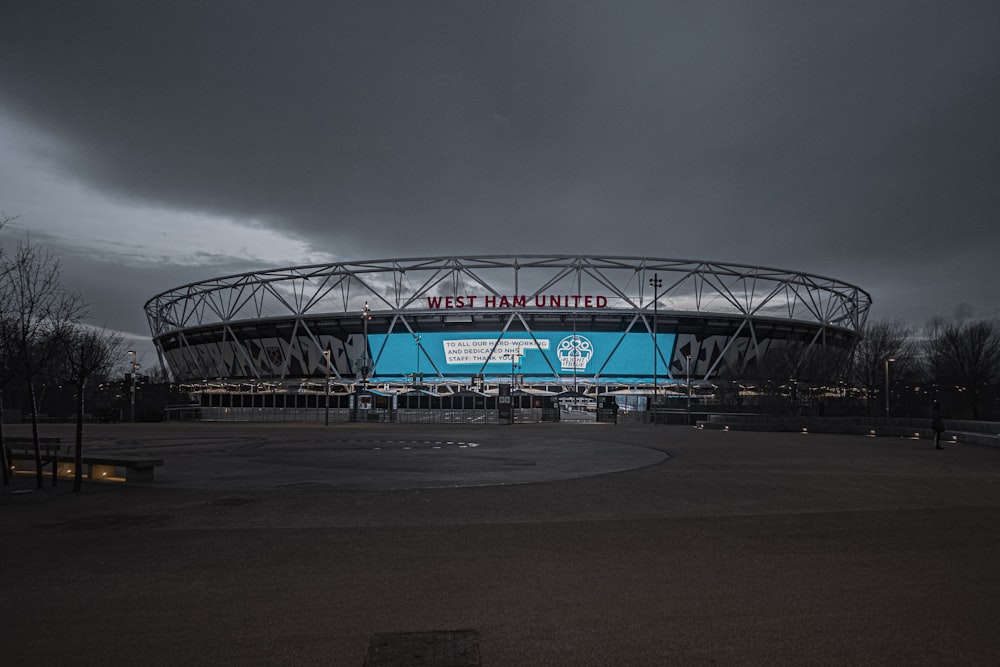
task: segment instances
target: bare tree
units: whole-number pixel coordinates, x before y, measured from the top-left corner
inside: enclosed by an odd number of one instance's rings
[[[7,457],[7,451],[4,440],[3,429],[4,390],[15,374],[15,364],[16,354],[11,333],[13,329],[12,322],[6,310],[7,299],[5,294],[7,283],[0,275],[0,464],[2,464],[2,486],[8,486],[10,482],[10,462]]]
[[[75,324],[71,324],[59,332],[65,378],[75,387],[77,403],[74,458],[75,464],[73,492],[80,492],[82,487],[82,447],[85,407],[85,398],[88,380],[94,375],[108,372],[116,359],[120,357],[124,339],[120,334]]]
[[[898,376],[903,376],[915,367],[915,356],[912,341],[912,330],[904,323],[897,320],[876,322],[868,324],[853,352],[850,366],[852,379],[855,385],[864,388],[867,399],[869,416],[876,414],[875,405],[875,397],[882,397],[884,403],[888,397],[883,392],[887,390],[887,376],[891,362],[893,372]]]
[[[1000,381],[1000,323],[992,321],[943,322],[937,319],[928,326],[924,352],[927,372],[938,386],[954,386],[965,399],[974,419],[980,419],[980,409],[983,392],[989,385]]]
[[[19,245],[13,256],[5,258],[2,276],[3,286],[0,291],[4,298],[3,311],[0,316],[11,355],[12,371],[23,378],[28,385],[35,459],[37,488],[43,486],[38,430],[37,398],[35,390],[35,381],[51,363],[60,339],[56,334],[70,323],[79,321],[84,315],[84,304],[80,297],[65,290],[61,284],[60,262],[49,253],[25,242]]]
[[[2,486],[10,486],[10,462],[7,457],[7,452],[3,435],[3,390],[13,376],[12,367],[14,358],[9,335],[10,331],[8,327],[9,282],[6,278],[8,271],[4,249],[0,245],[0,466],[2,466]],[[15,219],[0,212],[0,230]]]

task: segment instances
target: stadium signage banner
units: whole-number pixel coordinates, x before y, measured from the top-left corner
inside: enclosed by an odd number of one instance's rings
[[[416,344],[413,333],[369,334],[369,347],[374,358],[376,375],[384,377],[408,375],[421,367],[425,373],[441,374],[446,377],[461,377],[484,373],[506,374],[516,372],[528,376],[572,375],[578,373],[599,374],[605,378],[645,376],[652,372],[654,353],[654,339],[648,332],[542,331],[530,332],[423,332]],[[656,337],[657,356],[665,375],[676,343],[676,334],[657,332]]]
[[[529,307],[544,308],[608,308],[608,298],[603,295],[539,295],[534,296],[522,295],[468,295],[446,296],[427,296],[428,308],[432,310],[447,309],[486,308],[525,308]]]

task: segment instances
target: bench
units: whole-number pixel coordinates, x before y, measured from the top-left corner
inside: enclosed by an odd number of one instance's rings
[[[732,415],[711,415],[709,419],[696,421],[697,428],[705,430],[724,430],[849,434],[873,437],[896,437],[916,439],[933,439],[934,433],[929,426],[929,419],[839,418],[814,418],[790,416]],[[979,422],[955,420],[946,420],[943,441],[947,442],[1000,447],[1000,424],[993,422]]]
[[[27,437],[18,437],[6,436],[4,439],[4,443],[9,446],[14,445],[33,446],[34,442],[34,438],[29,436]],[[60,443],[60,437],[39,437],[39,441],[40,445],[52,445]]]
[[[154,472],[156,467],[163,465],[163,459],[143,456],[88,455],[82,457],[85,478],[94,481],[117,482],[154,482]],[[50,462],[54,462],[53,473],[53,486],[57,476],[71,479],[75,474],[75,455],[53,453],[47,461],[43,461],[43,467]],[[10,463],[13,472],[35,472],[34,450],[10,450]]]
[[[57,458],[61,450],[60,439],[56,437],[38,437],[41,468],[51,464],[52,485],[57,486],[58,467]],[[34,463],[34,437],[4,437],[4,445],[7,449],[7,460],[11,470],[15,471],[14,458],[14,450],[10,449],[10,445],[30,446],[31,449],[19,450]]]

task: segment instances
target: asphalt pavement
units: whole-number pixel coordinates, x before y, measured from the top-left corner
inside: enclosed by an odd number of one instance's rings
[[[1000,450],[959,444],[937,452],[928,440],[811,434],[702,431],[690,427],[589,424],[520,424],[508,426],[205,424],[87,425],[87,453],[147,454],[165,459],[152,484],[88,484],[76,495],[65,480],[36,492],[33,478],[20,476],[0,498],[0,539],[4,582],[0,605],[1,664],[373,665],[1000,665]],[[42,434],[72,440],[71,426],[45,425]],[[23,426],[5,427],[5,435],[25,435]]]

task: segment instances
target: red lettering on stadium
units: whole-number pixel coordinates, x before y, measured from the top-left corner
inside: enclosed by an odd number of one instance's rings
[[[538,308],[570,308],[599,309],[608,307],[608,298],[603,295],[593,295],[539,294],[534,296],[520,295],[465,295],[443,296],[427,296],[427,307],[432,310],[443,309],[494,308],[526,308],[530,306]]]

